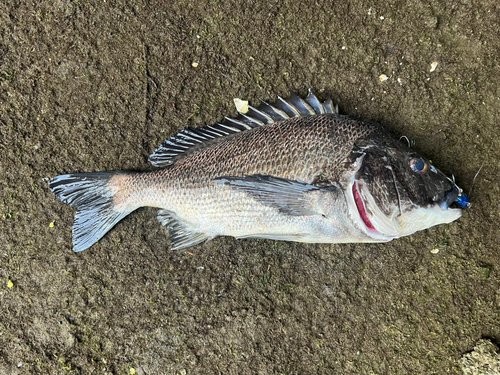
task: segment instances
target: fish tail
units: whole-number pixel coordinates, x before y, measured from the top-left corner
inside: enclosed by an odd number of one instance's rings
[[[98,173],[89,173],[69,174],[57,176],[50,180],[49,187],[61,201],[77,208],[73,228],[73,251],[78,252],[87,249],[103,237],[112,227],[138,207],[128,203],[125,189],[121,188],[128,175],[120,172],[102,172]]]

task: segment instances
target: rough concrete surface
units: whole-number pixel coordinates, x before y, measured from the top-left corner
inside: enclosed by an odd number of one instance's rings
[[[473,1],[256,1],[44,1],[40,2],[3,0],[0,9],[0,374],[461,374],[461,359],[482,337],[500,343],[499,127],[500,103],[500,6],[497,0]],[[47,179],[58,174],[122,169],[148,170],[147,158],[160,142],[186,126],[201,126],[235,115],[233,98],[273,100],[277,95],[286,96],[288,87],[304,94],[307,83],[324,99],[327,91],[340,100],[341,113],[381,122],[387,129],[416,140],[416,147],[469,192],[476,172],[485,163],[473,187],[471,206],[460,220],[385,244],[322,245],[222,238],[185,250],[171,251],[167,230],[157,223],[155,209],[140,209],[120,223],[94,247],[76,255],[70,247],[74,210],[60,202],[48,189]]]

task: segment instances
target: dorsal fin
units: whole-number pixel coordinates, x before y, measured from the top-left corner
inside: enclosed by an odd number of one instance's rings
[[[184,155],[189,150],[196,146],[200,146],[214,139],[231,135],[240,132],[295,117],[305,116],[328,113],[338,113],[337,108],[334,108],[332,100],[330,96],[322,104],[309,87],[307,96],[305,100],[290,90],[291,95],[287,100],[280,97],[272,104],[262,101],[261,105],[256,108],[249,106],[247,113],[241,113],[234,119],[226,118],[220,123],[198,128],[186,128],[162,143],[149,158],[153,166],[160,167],[164,167],[173,164],[177,156]]]

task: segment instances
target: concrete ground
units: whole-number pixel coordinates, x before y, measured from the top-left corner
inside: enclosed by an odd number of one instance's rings
[[[500,7],[498,1],[301,1],[177,1],[161,2],[108,0],[35,2],[4,0],[0,6],[0,374],[461,374],[461,358],[483,338],[500,343],[499,127],[500,103]],[[273,100],[277,95],[286,96],[288,87],[304,94],[307,83],[324,99],[328,91],[340,100],[341,113],[378,121],[393,132],[416,140],[416,147],[469,192],[475,175],[484,162],[471,194],[472,204],[460,220],[385,244],[322,245],[222,238],[184,250],[171,251],[168,231],[157,222],[155,209],[140,209],[120,223],[94,247],[79,254],[72,252],[71,231],[75,211],[59,201],[48,188],[48,178],[65,173],[124,169],[148,170],[147,156],[165,139],[186,126],[203,126],[236,114],[232,98]]]

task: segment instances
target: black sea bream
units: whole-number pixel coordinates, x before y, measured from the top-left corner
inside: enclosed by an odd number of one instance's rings
[[[124,217],[141,206],[159,207],[158,220],[169,229],[172,248],[183,248],[223,235],[244,238],[253,237],[315,243],[384,242],[439,224],[452,222],[462,216],[461,208],[449,208],[462,194],[461,189],[422,156],[402,142],[393,138],[377,123],[355,119],[338,114],[330,98],[322,104],[310,90],[305,100],[294,94],[286,100],[279,97],[273,105],[264,102],[259,108],[250,107],[235,119],[226,118],[223,122],[200,128],[187,128],[162,143],[149,159],[158,170],[133,173],[119,171],[60,175],[50,180],[50,189],[64,202],[77,209],[73,229],[73,251],[82,251],[93,245]]]

